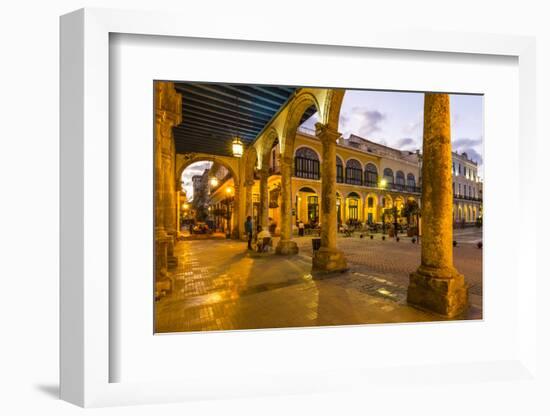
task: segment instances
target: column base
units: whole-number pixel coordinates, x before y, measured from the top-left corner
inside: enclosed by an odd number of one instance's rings
[[[292,255],[297,254],[299,250],[298,249],[297,245],[294,241],[290,240],[280,240],[277,245],[276,248],[276,253],[282,255]]]
[[[415,306],[431,311],[449,318],[456,317],[466,312],[468,307],[468,287],[464,280],[464,276],[460,274],[455,270],[439,270],[429,269],[421,266],[417,271],[410,274],[410,279],[407,296],[407,302]]]
[[[343,252],[337,249],[322,247],[320,249],[313,252],[312,267],[312,272],[318,275],[325,273],[344,272],[348,270],[347,262]]]
[[[155,299],[157,300],[164,296],[165,296],[171,293],[173,288],[173,282],[171,278],[167,276],[166,276],[160,280],[155,281]]]

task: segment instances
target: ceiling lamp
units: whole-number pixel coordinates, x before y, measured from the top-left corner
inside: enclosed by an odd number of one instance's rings
[[[242,157],[244,150],[244,146],[239,134],[238,128],[237,126],[237,131],[235,136],[232,141],[232,152],[234,157],[238,157],[238,158]],[[235,95],[236,103],[236,108],[237,112],[239,115],[239,121],[240,119],[240,113],[239,108],[238,95]]]
[[[218,182],[219,183],[217,178],[216,177],[212,177],[210,180],[210,185],[215,188],[216,187],[218,186]]]
[[[242,157],[244,149],[244,146],[241,140],[237,135],[233,140],[232,143],[232,152],[234,157]]]

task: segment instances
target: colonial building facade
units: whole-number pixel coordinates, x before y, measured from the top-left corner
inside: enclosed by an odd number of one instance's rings
[[[453,151],[452,155],[453,189],[454,198],[453,211],[453,217],[455,225],[468,224],[475,222],[482,217],[482,182],[478,174],[478,166],[476,162],[469,159],[466,153],[459,154]]]
[[[421,206],[421,154],[417,151],[404,151],[379,144],[352,134],[348,139],[339,139],[336,152],[336,164],[337,220],[339,224],[354,222],[373,224],[394,221],[393,217],[383,215],[386,209],[396,207],[399,214],[398,222],[403,223],[407,220],[400,214],[405,203],[412,200]],[[300,221],[314,225],[319,223],[321,211],[321,188],[320,171],[322,162],[321,144],[314,131],[301,126],[296,135],[293,176],[291,180],[293,208],[292,213],[293,227]],[[477,164],[465,155],[453,152],[454,221],[457,226],[474,223],[481,215],[481,181],[477,172]],[[212,213],[217,213],[215,220],[224,229],[227,225],[225,213],[233,198],[234,183],[227,169],[220,165],[211,167],[211,175],[220,179],[217,186],[210,189],[210,204]],[[280,148],[276,143],[270,153],[268,186],[269,190],[269,216],[278,234],[281,219],[280,202],[281,179],[279,162]],[[255,223],[259,223],[260,207],[260,186],[257,174],[252,189],[253,208],[252,213]]]

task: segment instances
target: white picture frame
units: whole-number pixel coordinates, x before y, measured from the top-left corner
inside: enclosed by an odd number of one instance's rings
[[[536,184],[530,180],[528,169],[536,160],[535,43],[533,38],[516,36],[458,33],[435,33],[416,31],[384,31],[343,27],[336,32],[326,32],[320,27],[305,31],[291,25],[283,31],[269,21],[236,33],[231,21],[221,21],[207,27],[190,18],[182,25],[183,16],[177,14],[97,9],[83,9],[61,17],[61,340],[61,398],[82,407],[169,402],[220,397],[243,397],[276,394],[319,393],[327,391],[355,390],[360,394],[363,387],[379,389],[396,379],[404,386],[426,387],[435,382],[480,383],[484,381],[506,381],[537,389],[540,385],[536,359],[537,337],[535,286],[538,276],[536,271],[535,227],[528,226],[527,215],[520,215],[523,231],[512,243],[518,248],[518,265],[524,273],[517,294],[517,353],[505,360],[473,362],[458,364],[451,359],[438,365],[418,363],[414,368],[387,368],[382,362],[379,368],[333,369],[320,378],[318,374],[295,374],[283,371],[264,380],[236,380],[222,376],[216,381],[207,378],[178,381],[134,382],[110,382],[110,364],[117,358],[109,348],[110,322],[109,193],[110,173],[109,141],[109,36],[115,33],[156,36],[274,42],[285,44],[330,45],[337,47],[375,48],[389,50],[430,51],[445,54],[503,55],[517,58],[519,70],[519,149],[521,212],[528,212]],[[334,332],[324,336],[336,337]]]

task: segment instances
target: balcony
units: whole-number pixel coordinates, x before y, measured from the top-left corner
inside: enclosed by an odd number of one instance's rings
[[[463,195],[455,194],[453,195],[454,199],[465,200],[469,201],[482,202],[482,198],[478,197],[474,197]]]

